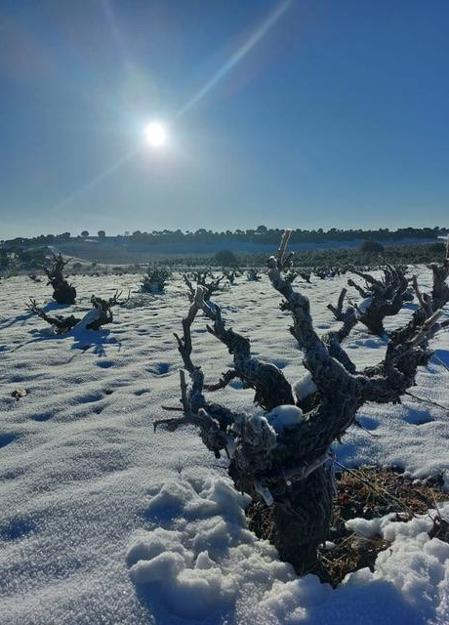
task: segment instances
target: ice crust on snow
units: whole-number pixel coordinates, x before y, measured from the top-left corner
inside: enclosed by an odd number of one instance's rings
[[[79,331],[57,336],[43,321],[24,310],[29,295],[45,306],[52,292],[44,283],[32,283],[26,276],[3,280],[0,313],[0,625],[179,625],[183,623],[214,625],[345,625],[349,622],[365,625],[447,625],[449,621],[449,566],[446,544],[426,536],[430,521],[426,516],[403,525],[384,518],[375,529],[393,544],[377,558],[375,573],[360,570],[334,591],[311,575],[299,580],[289,566],[279,561],[274,549],[247,530],[243,513],[246,499],[234,492],[213,455],[207,452],[193,428],[153,433],[153,421],[166,415],[160,405],[171,405],[179,399],[179,356],[172,335],[188,308],[181,276],[168,284],[166,295],[140,298],[138,307],[116,307],[113,322],[100,332]],[[421,480],[441,473],[449,483],[449,422],[445,410],[405,396],[402,405],[365,405],[357,416],[364,429],[352,428],[335,449],[339,461],[350,467],[362,463],[402,467],[408,475]],[[243,278],[216,298],[233,328],[250,337],[253,355],[281,366],[290,381],[307,378],[297,346],[287,329],[291,319],[278,310],[279,298],[264,275],[260,282],[249,283]],[[83,315],[91,310],[90,295],[109,298],[118,290],[137,289],[141,276],[74,277],[80,302],[71,308],[47,304],[48,313]],[[433,342],[436,357],[418,375],[414,395],[447,405],[448,382],[449,333],[441,333]],[[193,329],[194,357],[210,380],[216,380],[231,362],[225,348],[204,330],[205,322],[199,318]],[[336,278],[301,287],[309,297],[316,328],[337,328],[326,306],[337,299],[346,278]],[[361,324],[344,345],[359,368],[378,362],[386,349],[385,339],[369,336]],[[216,393],[213,398],[236,411],[260,415],[251,391],[236,384]],[[415,308],[408,304],[398,316],[386,319],[387,330],[405,323]],[[430,272],[422,269],[419,281],[424,291],[430,282]],[[17,401],[10,393],[24,387],[28,394]],[[354,528],[361,532],[363,524],[354,520]]]

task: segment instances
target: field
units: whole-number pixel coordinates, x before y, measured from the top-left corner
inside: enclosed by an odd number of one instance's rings
[[[40,319],[25,310],[29,296],[44,305],[51,301],[51,289],[22,275],[1,281],[0,326],[1,385],[0,390],[0,625],[176,625],[188,623],[235,625],[420,624],[446,625],[449,621],[449,544],[427,535],[432,523],[429,514],[399,523],[389,515],[374,521],[353,520],[351,528],[365,536],[381,535],[390,547],[379,554],[373,572],[363,569],[348,576],[335,590],[313,575],[298,578],[290,565],[280,562],[274,548],[248,531],[243,510],[248,498],[235,492],[225,470],[226,463],[208,452],[193,428],[153,431],[154,420],[167,416],[161,406],[178,404],[180,359],[173,336],[189,306],[182,276],[176,275],[163,295],[132,295],[128,303],[114,309],[114,322],[99,332],[88,331],[58,336]],[[348,467],[367,465],[399,468],[414,479],[438,478],[449,488],[449,410],[437,405],[448,406],[449,370],[449,332],[440,333],[432,343],[435,354],[428,366],[420,371],[412,394],[433,404],[406,395],[401,404],[365,404],[358,417],[363,428],[353,427],[335,448],[339,462]],[[289,333],[290,317],[279,309],[280,298],[264,275],[259,283],[240,277],[216,297],[229,324],[251,339],[253,354],[276,364],[291,382],[305,374],[296,342]],[[208,381],[215,382],[232,361],[224,346],[206,331],[206,321],[199,317],[193,329],[194,358],[203,368]],[[136,291],[140,275],[77,277],[78,303],[70,308],[48,303],[48,311],[89,310],[91,294],[110,297],[116,289]],[[326,304],[335,302],[347,276],[301,284],[301,290],[310,298],[316,330],[324,332],[335,324]],[[359,368],[380,361],[385,351],[387,340],[369,335],[359,323],[344,345]],[[254,413],[253,392],[236,383],[216,393],[216,399],[232,409]],[[399,315],[387,319],[387,330],[403,324],[417,305],[406,304]],[[420,266],[420,286],[430,285],[430,271]],[[441,503],[440,514],[449,515],[449,504]],[[27,394],[17,399],[11,394],[23,388]]]

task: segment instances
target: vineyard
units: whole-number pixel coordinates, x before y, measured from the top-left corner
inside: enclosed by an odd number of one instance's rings
[[[323,277],[295,275],[285,243],[257,276],[237,271],[232,279],[217,272],[163,272],[160,292],[139,274],[84,276],[60,276],[32,280],[26,275],[3,279],[0,315],[1,389],[0,458],[1,624],[90,623],[334,623],[447,623],[448,490],[449,362],[447,260],[433,266],[384,267],[384,271],[334,273]],[[51,293],[63,293],[76,297],[75,303],[57,304]],[[55,269],[56,257],[49,260],[49,270]]]

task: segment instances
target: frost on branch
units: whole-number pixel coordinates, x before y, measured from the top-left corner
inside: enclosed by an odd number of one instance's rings
[[[204,300],[209,300],[212,295],[221,289],[220,283],[227,277],[223,274],[217,278],[208,270],[204,271],[200,271],[194,272],[192,277],[197,287],[201,286]],[[196,289],[191,280],[187,275],[184,275],[184,280],[188,288],[190,301],[193,301]]]
[[[251,356],[250,343],[248,339],[237,333],[231,328],[227,329],[223,320],[220,307],[216,304],[210,301],[202,303],[202,309],[204,313],[213,323],[207,326],[208,331],[225,345],[233,358],[234,368],[224,373],[219,383],[215,385],[209,385],[205,388],[210,391],[225,387],[233,378],[239,378],[245,387],[253,388],[255,392],[254,402],[268,411],[277,406],[284,404],[293,404],[294,400],[290,385],[279,368],[273,364],[261,361]]]
[[[141,291],[145,293],[161,294],[164,293],[167,282],[171,276],[171,273],[169,269],[163,267],[153,266],[149,265],[147,273],[143,278],[141,285]]]
[[[356,289],[364,300],[358,306],[359,319],[372,333],[382,337],[386,333],[383,324],[384,317],[396,315],[401,309],[404,303],[413,299],[408,288],[408,281],[403,268],[388,265],[383,271],[384,277],[381,279],[376,279],[370,274],[361,272],[353,269],[353,273],[364,279],[365,283],[364,287],[362,287],[351,279],[348,280],[348,285]]]
[[[343,311],[343,306],[347,291],[345,288],[341,290],[336,307],[329,303],[328,308],[333,314],[336,319],[342,323],[341,328],[337,331],[331,331],[325,334],[322,338],[323,343],[325,344],[331,356],[336,359],[351,373],[355,373],[355,366],[344,349],[342,349],[341,344],[349,335],[352,330],[358,322],[358,315],[356,309],[350,305]]]
[[[98,330],[104,325],[111,323],[113,319],[112,307],[120,303],[120,294],[117,290],[113,297],[106,300],[96,296],[92,296],[91,300],[92,308],[82,319],[73,315],[66,316],[62,315],[49,315],[43,309],[38,306],[36,300],[31,299],[27,307],[32,313],[38,316],[55,328],[57,334],[63,334],[75,329]]]
[[[407,325],[391,333],[391,339],[395,344],[399,344],[409,340],[414,336],[423,325],[429,324],[429,320],[449,302],[449,287],[447,283],[449,276],[449,238],[448,245],[445,250],[443,262],[441,264],[433,263],[430,267],[432,271],[432,289],[430,293],[421,292],[418,282],[417,277],[413,276],[412,283],[415,294],[419,303],[419,307],[413,314],[411,319]],[[435,320],[433,327],[432,334],[428,333],[427,338],[431,337],[439,327]]]
[[[76,289],[66,281],[63,275],[63,271],[69,260],[64,260],[62,254],[53,254],[51,266],[43,268],[48,278],[48,284],[51,284],[53,288],[53,297],[57,303],[62,304],[70,305],[74,303],[76,298]]]
[[[190,377],[190,385],[186,383],[185,373],[181,373],[181,405],[165,409],[183,412],[182,416],[156,422],[155,426],[165,424],[171,431],[186,423],[198,426],[203,443],[218,456],[224,450],[229,458],[228,472],[237,490],[251,496],[250,526],[261,536],[270,540],[277,548],[282,559],[292,562],[299,572],[318,570],[317,548],[328,538],[335,491],[332,446],[356,420],[357,410],[366,402],[399,402],[402,394],[413,384],[417,366],[429,355],[424,343],[428,333],[435,330],[434,321],[419,330],[412,340],[398,346],[390,343],[385,360],[378,367],[358,374],[351,362],[345,360],[341,341],[355,323],[352,310],[343,311],[344,293],[335,310],[343,325],[341,335],[320,338],[314,330],[308,298],[294,290],[288,276],[292,259],[287,253],[289,233],[285,232],[278,254],[268,261],[268,275],[273,287],[284,297],[280,308],[291,313],[293,323],[291,331],[303,353],[303,362],[310,375],[308,385],[312,390],[313,399],[307,410],[300,397],[295,403],[292,386],[275,366],[251,358],[249,340],[225,326],[219,306],[206,300],[201,286],[192,295],[191,306],[183,322],[183,336],[177,336],[178,346],[184,366]],[[191,327],[201,310],[210,321],[209,331],[227,346],[234,359],[234,368],[224,374],[222,384],[205,386],[202,368],[192,362]],[[226,385],[233,377],[237,377],[256,390],[256,401],[264,411],[250,415],[235,413],[220,405],[207,402],[205,391]],[[334,358],[332,352],[337,343],[341,351]]]

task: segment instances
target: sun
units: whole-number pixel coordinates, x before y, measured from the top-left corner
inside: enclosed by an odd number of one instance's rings
[[[166,126],[162,122],[154,121],[147,124],[144,129],[144,135],[147,142],[150,146],[154,148],[158,148],[162,147],[167,143],[168,135]]]

